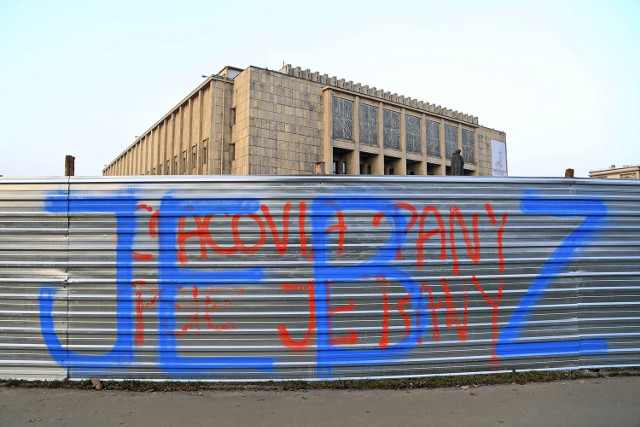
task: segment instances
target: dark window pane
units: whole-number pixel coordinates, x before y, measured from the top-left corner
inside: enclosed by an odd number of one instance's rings
[[[418,117],[406,114],[406,152],[421,153],[420,129],[420,125],[421,119]]]
[[[440,144],[440,128],[439,123],[431,120],[426,120],[427,155],[435,157],[441,157]]]
[[[344,98],[333,97],[333,139],[340,139],[353,140],[353,102]]]
[[[359,140],[360,144],[376,146],[378,145],[378,136],[377,107],[361,103],[359,106]]]
[[[458,128],[454,126],[449,125],[445,125],[445,152],[446,158],[450,158],[457,148],[457,144]]]
[[[465,163],[474,163],[474,132],[470,130],[462,129],[462,155]]]
[[[401,113],[385,109],[383,113],[383,121],[384,125],[383,130],[384,143],[384,148],[390,148],[400,150],[400,114]]]

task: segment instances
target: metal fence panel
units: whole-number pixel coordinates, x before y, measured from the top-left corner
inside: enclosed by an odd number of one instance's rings
[[[65,213],[48,213],[43,209],[45,197],[56,194],[50,201],[50,207],[66,203],[68,183],[66,179],[26,179],[16,180],[0,178],[0,378],[52,379],[67,377],[67,369],[53,361],[45,343],[44,332],[41,327],[39,299],[42,291],[54,287],[60,291],[48,300],[56,320],[49,325],[58,333],[63,343],[67,345],[67,239],[67,219]]]
[[[223,381],[406,377],[525,370],[639,365],[640,324],[640,187],[636,181],[446,177],[377,177],[327,176],[281,177],[248,176],[244,177],[142,177],[53,180],[0,180],[0,343],[3,377],[219,380]]]

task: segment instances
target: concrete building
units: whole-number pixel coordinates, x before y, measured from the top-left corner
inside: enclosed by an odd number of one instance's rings
[[[141,136],[103,170],[103,175],[276,174],[333,174],[446,175],[450,167],[449,157],[458,148],[463,151],[465,175],[507,175],[506,133],[481,126],[477,117],[372,87],[286,65],[279,72],[252,66],[242,69],[228,66],[208,78]]]
[[[622,167],[615,167],[615,165],[610,165],[612,166],[608,169],[592,171],[591,170],[589,174],[590,178],[602,178],[625,179],[640,179],[640,166],[634,166],[626,165]]]

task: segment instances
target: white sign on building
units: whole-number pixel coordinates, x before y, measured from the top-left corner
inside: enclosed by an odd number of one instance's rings
[[[491,141],[492,159],[492,176],[507,176],[506,144],[503,142],[493,140]]]

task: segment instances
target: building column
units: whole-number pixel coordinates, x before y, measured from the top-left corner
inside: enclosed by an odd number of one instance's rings
[[[378,108],[378,155],[373,159],[372,164],[372,175],[384,175],[384,142],[383,129],[384,131],[383,114],[384,104],[379,101]]]
[[[420,175],[427,175],[427,156],[426,133],[426,116],[423,112],[421,115],[420,137],[421,155],[421,161],[418,167],[417,174]]]
[[[439,174],[444,176],[446,173],[446,166],[448,160],[446,156],[445,133],[444,121],[440,118],[439,123],[440,148],[441,158],[441,165],[439,169]]]
[[[356,96],[354,101],[353,124],[354,150],[346,155],[347,159],[347,174],[352,175],[360,175],[360,165],[359,132],[359,97]]]
[[[406,112],[404,108],[402,108],[400,114],[400,144],[401,158],[399,164],[398,170],[396,174],[399,175],[406,175],[406,154],[407,150],[406,143]]]

